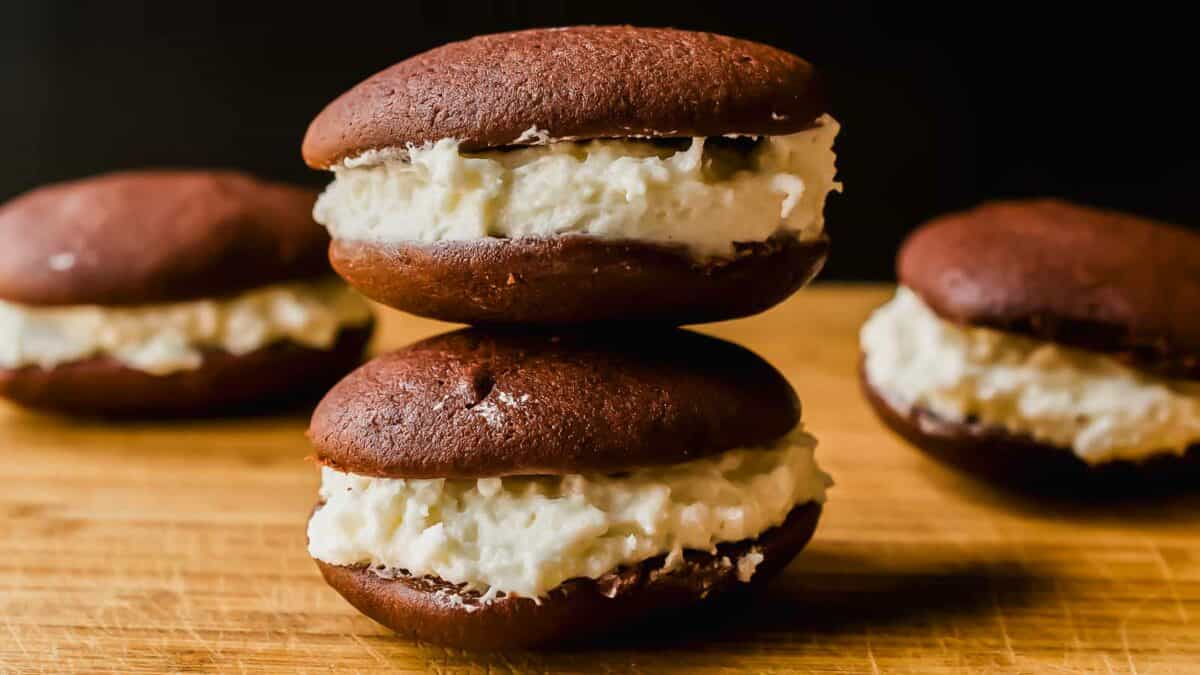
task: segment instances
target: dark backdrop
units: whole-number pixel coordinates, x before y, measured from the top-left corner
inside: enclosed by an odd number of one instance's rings
[[[308,121],[327,101],[366,76],[420,50],[482,32],[571,23],[635,23],[715,30],[788,48],[816,63],[828,77],[835,114],[845,126],[837,147],[845,194],[832,200],[827,214],[836,245],[825,278],[889,278],[895,247],[906,231],[926,217],[994,197],[1048,194],[1139,212],[1191,226],[1200,226],[1198,118],[1196,41],[1191,20],[1152,3],[1124,3],[1114,10],[1007,1],[986,12],[966,3],[954,10],[884,2],[754,3],[599,2],[515,3],[325,1],[321,4],[44,2],[29,1],[0,8],[0,142],[0,200],[42,183],[119,168],[164,165],[241,167],[264,175],[321,185],[326,177],[304,168],[297,149]]]

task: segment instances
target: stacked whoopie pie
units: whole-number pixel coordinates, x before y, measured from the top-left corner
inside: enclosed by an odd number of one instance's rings
[[[1200,305],[1200,235],[1130,215],[1048,200],[993,203],[939,218],[918,229],[904,244],[898,258],[899,291],[893,300],[873,314],[862,330],[863,378],[869,400],[888,425],[934,455],[1014,486],[1051,492],[1120,491],[1163,484],[1196,473],[1200,423],[1200,324],[1190,310]]]
[[[839,125],[826,113],[814,67],[798,57],[764,45],[706,33],[624,27],[580,27],[490,35],[433,49],[378,73],[334,101],[311,123],[302,150],[310,167],[332,170],[336,178],[316,203],[315,215],[332,233],[331,260],[336,270],[367,296],[403,311],[461,323],[572,323],[639,320],[680,325],[755,314],[779,302],[815,276],[826,256],[823,211],[826,195],[836,187],[832,144]]]
[[[324,255],[329,238],[310,216],[316,194],[305,189],[262,181],[232,171],[133,171],[41,187],[0,206],[0,368],[0,394],[26,406],[87,414],[203,414],[236,406],[322,391],[359,363],[372,325],[367,302],[332,274]]]
[[[624,27],[578,27],[490,35],[437,48],[382,71],[335,100],[312,122],[303,146],[306,162],[336,174],[313,213],[332,233],[330,256],[336,270],[364,293],[392,307],[444,320],[488,325],[434,337],[371,361],[336,385],[316,409],[309,432],[322,470],[321,497],[308,525],[309,549],[329,584],[361,611],[402,634],[459,647],[511,647],[587,637],[719,592],[761,582],[785,566],[813,534],[829,479],[813,461],[814,440],[801,426],[799,401],[781,374],[741,346],[673,328],[679,324],[755,314],[784,299],[818,273],[827,249],[822,212],[827,193],[836,188],[832,143],[838,125],[825,113],[814,70],[806,61],[766,46],[706,33]]]

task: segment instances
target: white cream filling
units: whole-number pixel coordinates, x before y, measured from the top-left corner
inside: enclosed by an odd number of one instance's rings
[[[342,328],[364,325],[371,317],[369,304],[338,279],[324,279],[261,287],[235,296],[173,303],[126,307],[88,306],[36,307],[0,301],[0,367],[11,369],[32,366],[47,368],[92,357],[110,356],[128,367],[158,375],[200,367],[205,350],[218,350],[237,355],[248,353],[278,341],[288,341],[316,349],[331,348]]]
[[[663,467],[645,468],[618,475],[523,476],[474,480],[374,478],[323,468],[320,495],[324,503],[308,524],[309,552],[317,559],[336,565],[367,564],[384,574],[403,570],[414,576],[433,575],[484,593],[487,600],[502,592],[536,599],[570,578],[599,576],[665,553],[668,568],[680,563],[684,549],[714,552],[716,544],[750,539],[781,523],[796,505],[823,501],[831,479],[814,463],[815,438],[798,428],[769,447],[731,450],[716,456]],[[749,581],[762,553],[737,560],[739,578]]]
[[[960,422],[969,418],[1054,445],[1070,448],[1082,459],[1092,464],[1121,459],[1140,460],[1161,453],[1183,454],[1190,444],[1200,441],[1200,383],[1162,378],[1130,367],[1104,355],[985,328],[962,327],[938,318],[912,291],[901,286],[894,299],[876,311],[864,325],[860,337],[868,381],[897,405],[919,406],[948,421]]]
[[[423,147],[374,152],[334,167],[335,179],[317,201],[313,215],[336,239],[385,243],[466,240],[488,237],[544,237],[575,233],[613,240],[633,240],[686,247],[698,258],[734,256],[734,242],[760,242],[782,232],[807,241],[823,236],[825,196],[841,186],[835,180],[835,155],[831,147],[840,126],[826,114],[811,129],[785,136],[767,136],[752,154],[749,169],[719,152],[705,153],[705,138],[694,138],[689,149],[675,151],[644,142],[621,140],[551,143],[502,152],[460,153],[457,140],[447,138]]]

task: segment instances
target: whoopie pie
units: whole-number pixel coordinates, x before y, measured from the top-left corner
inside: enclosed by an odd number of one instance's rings
[[[337,384],[316,408],[309,433],[322,474],[320,501],[308,525],[309,549],[328,583],[363,613],[401,634],[446,645],[479,648],[511,647],[590,638],[720,592],[763,582],[784,567],[807,542],[815,528],[829,480],[813,461],[814,440],[801,426],[798,399],[781,375],[753,353],[727,342],[683,331],[619,336],[592,329],[589,335],[475,328],[433,337],[367,363]]]
[[[333,171],[335,179],[318,201],[314,215],[333,234],[330,256],[336,270],[363,293],[391,307],[444,320],[471,323],[573,323],[628,320],[683,324],[757,314],[787,297],[818,273],[827,252],[823,212],[826,195],[836,188],[833,143],[839,125],[829,116],[814,68],[799,57],[765,45],[708,33],[623,26],[588,26],[487,35],[433,49],[377,73],[332,102],[311,122],[302,151],[309,166]]]
[[[898,261],[899,289],[894,299],[873,314],[861,331],[863,378],[868,397],[885,421],[912,442],[952,462],[1028,488],[1118,487],[1128,480],[1150,483],[1195,475],[1200,418],[1200,235],[1136,216],[1049,200],[997,202],[938,218],[915,231],[901,248]]]
[[[324,256],[329,238],[310,218],[315,192],[225,171],[131,171],[53,185],[30,191],[0,207],[0,394],[24,405],[88,414],[200,414],[234,405],[322,390],[358,364],[372,324],[368,303],[333,275]]]

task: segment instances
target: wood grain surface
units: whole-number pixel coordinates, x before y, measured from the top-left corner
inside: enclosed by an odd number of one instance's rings
[[[1092,505],[1038,502],[997,492],[939,467],[884,431],[860,398],[855,377],[858,325],[891,291],[879,286],[817,286],[763,316],[702,329],[749,346],[782,369],[801,394],[807,426],[820,438],[819,460],[837,479],[814,542],[767,592],[745,601],[721,604],[673,624],[584,647],[517,653],[471,653],[402,641],[356,612],[323,584],[304,547],[304,524],[319,482],[316,469],[306,460],[306,412],[204,422],[122,424],[72,421],[0,407],[0,464],[9,472],[0,492],[0,672],[183,671],[323,672],[328,670],[466,672],[587,671],[943,673],[947,672],[1200,672],[1200,498],[1178,497]],[[394,347],[444,328],[438,324],[389,312],[383,314],[379,348]]]

